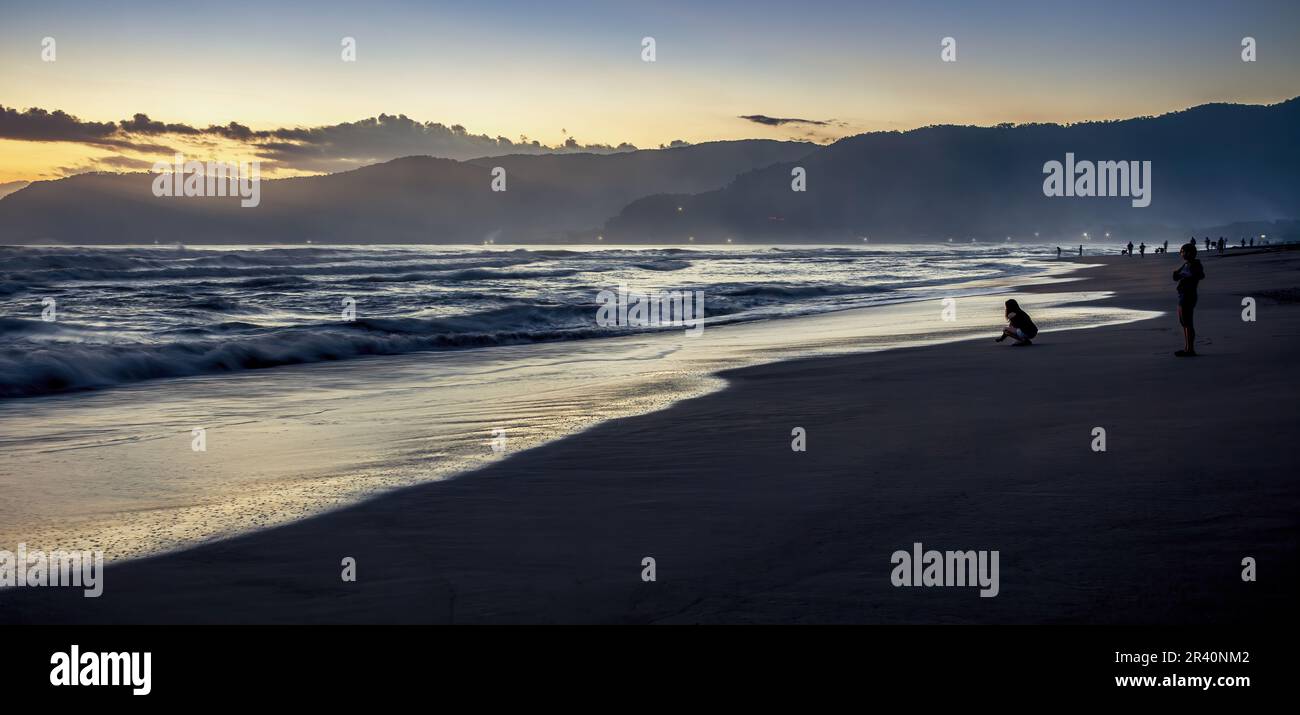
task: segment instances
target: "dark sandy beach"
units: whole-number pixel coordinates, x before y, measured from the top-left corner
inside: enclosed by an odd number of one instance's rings
[[[1160,318],[1112,327],[1044,333],[1027,349],[982,340],[861,355],[784,362],[729,372],[730,388],[656,413],[611,422],[455,479],[401,490],[340,511],[226,541],[108,568],[100,599],[81,598],[79,590],[11,589],[0,594],[0,623],[566,622],[985,623],[1292,623],[1300,529],[1295,362],[1300,346],[1300,252],[1234,252],[1207,256],[1197,316],[1201,358],[1176,359],[1181,342],[1173,312],[1175,256],[1087,259],[1107,265],[1082,271],[1079,289],[1114,291],[1109,305],[1166,311]],[[982,599],[974,588],[895,588],[890,581],[890,555],[917,542],[934,549],[1000,551],[1000,595]],[[1258,561],[1258,581],[1249,584],[1240,577],[1245,556]],[[1243,295],[1257,299],[1258,321],[1241,321]],[[340,580],[342,558],[356,558],[358,581]],[[807,429],[807,452],[790,450],[793,427]],[[642,582],[642,558],[656,559],[657,581]],[[1107,452],[1091,450],[1093,428],[1107,432]]]

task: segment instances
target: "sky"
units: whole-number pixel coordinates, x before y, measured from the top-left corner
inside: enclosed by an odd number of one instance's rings
[[[934,124],[1069,122],[1160,114],[1210,102],[1274,103],[1300,95],[1300,3],[1295,0],[1186,0],[1179,2],[871,1],[513,2],[366,1],[252,2],[0,0],[0,182],[46,179],[92,170],[148,170],[154,161],[180,151],[192,159],[259,160],[271,175],[335,171],[415,153],[465,158],[518,151],[609,150],[742,138],[798,139],[822,143],[866,131],[903,130]],[[1256,38],[1257,62],[1242,62],[1242,37]],[[941,61],[941,40],[956,40],[956,62]],[[355,38],[356,62],[342,60],[344,37]],[[655,62],[642,59],[644,37],[655,39]],[[54,61],[44,61],[44,38],[54,38]]]

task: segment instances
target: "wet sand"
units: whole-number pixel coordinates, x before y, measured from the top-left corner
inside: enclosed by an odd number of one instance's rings
[[[1027,349],[982,339],[856,355],[791,360],[726,372],[727,388],[656,412],[614,420],[511,457],[462,477],[406,488],[335,512],[199,547],[109,567],[100,599],[56,589],[10,589],[0,594],[0,622],[272,622],[845,622],[1292,623],[1300,520],[1294,356],[1300,343],[1300,252],[1232,252],[1207,258],[1197,317],[1202,358],[1178,360],[1171,256],[1098,259],[1069,290],[1114,291],[1101,305],[1167,312],[1156,318],[1107,327],[1057,331],[1028,295],[1018,296],[1046,332]],[[918,541],[927,548],[1000,551],[1000,594],[982,599],[974,588],[896,588],[890,584],[891,554]],[[1241,321],[1242,296],[1257,298],[1258,321]],[[1258,562],[1258,581],[1245,584],[1240,576],[1245,556]],[[357,582],[340,580],[342,558],[356,558]],[[791,451],[792,428],[807,430],[807,452]],[[1090,449],[1097,426],[1107,429],[1107,451]],[[656,559],[656,581],[642,581],[643,558]]]
[[[611,328],[609,337],[372,357],[230,373],[149,380],[97,390],[0,402],[0,549],[100,550],[109,561],[146,557],[269,528],[356,503],[393,489],[450,478],[613,419],[648,413],[725,387],[719,371],[789,359],[956,341],[996,330],[1002,298],[989,292],[1011,289],[1005,278],[917,289],[910,302],[713,327],[691,337],[684,329],[629,333]],[[1091,298],[1086,292],[1041,294],[1036,303],[1055,325],[1092,326],[1135,320],[1149,313],[1076,305]],[[961,299],[960,320],[940,321],[941,296]],[[1050,264],[1049,274],[1031,279],[1049,284],[1065,265]]]

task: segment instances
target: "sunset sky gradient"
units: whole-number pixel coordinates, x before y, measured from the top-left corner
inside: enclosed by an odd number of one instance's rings
[[[115,122],[142,113],[157,121],[205,127],[236,122],[256,130],[329,126],[387,114],[464,127],[468,133],[558,145],[571,138],[582,144],[657,146],[671,142],[747,138],[790,138],[824,142],[865,131],[903,129],[939,123],[1064,122],[1158,114],[1208,102],[1272,103],[1300,95],[1300,4],[1292,0],[1153,2],[763,2],[344,2],[324,0],[307,9],[280,2],[3,2],[0,6],[0,105],[9,110],[60,110],[87,122]],[[51,178],[90,169],[134,170],[164,154],[70,141],[33,141],[0,133],[0,182]],[[149,143],[228,159],[251,158],[256,150],[223,137],[179,137],[152,135]],[[370,145],[363,149],[334,148],[318,161],[286,161],[270,168],[286,172],[331,170],[388,156]],[[940,39],[957,38],[958,62],[940,62]],[[357,38],[358,62],[340,61],[342,37]],[[764,125],[741,117],[751,115],[825,121]],[[1257,38],[1258,62],[1240,61],[1243,36]],[[641,37],[657,38],[657,63],[641,61]],[[48,35],[57,41],[57,62],[41,61],[41,40]]]

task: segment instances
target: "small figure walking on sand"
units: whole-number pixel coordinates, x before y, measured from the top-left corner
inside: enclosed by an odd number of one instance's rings
[[[1081,258],[1083,255],[1083,246],[1084,245],[1080,244],[1078,250],[1078,254]]]
[[[1140,257],[1144,257],[1145,253],[1146,247],[1144,242],[1142,242],[1139,247],[1139,253]]]
[[[1031,345],[1031,341],[1037,334],[1038,330],[1028,314],[1022,310],[1015,299],[1008,299],[1005,304],[1005,313],[1008,323],[1004,329],[1002,335],[995,339],[995,342],[1001,342],[1009,336],[1015,340],[1014,346]]]
[[[1057,255],[1058,259],[1060,259],[1062,254],[1061,246],[1060,248],[1059,245],[1056,249],[1057,251]]]
[[[1208,236],[1206,237],[1205,238],[1205,249],[1207,252],[1212,249],[1211,248],[1211,242]]]
[[[1134,246],[1130,240],[1127,244],[1127,253],[1129,256],[1133,255],[1133,250]]]
[[[1197,297],[1198,284],[1205,276],[1201,262],[1196,258],[1197,250],[1195,243],[1191,242],[1183,246],[1179,253],[1185,262],[1173,272],[1173,280],[1177,282],[1178,302],[1177,314],[1184,338],[1184,349],[1173,353],[1179,357],[1189,357],[1198,355],[1194,349],[1195,333],[1193,320]]]
[[[1163,244],[1162,251],[1163,253],[1167,253],[1168,245],[1168,240],[1165,240]]]

